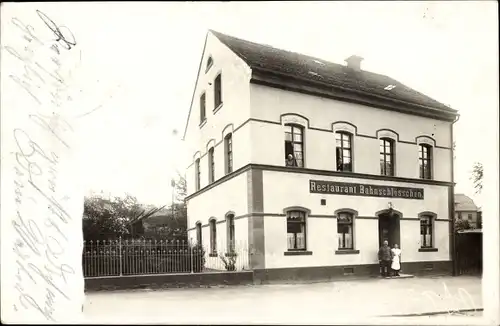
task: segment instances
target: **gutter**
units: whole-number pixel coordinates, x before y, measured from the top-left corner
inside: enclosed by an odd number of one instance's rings
[[[452,268],[453,276],[457,276],[458,272],[458,265],[456,249],[456,240],[455,217],[455,186],[456,184],[454,178],[454,156],[453,143],[454,139],[453,134],[453,127],[455,123],[459,120],[460,116],[458,113],[455,120],[451,123],[450,128],[451,139],[452,143],[451,160],[451,177],[452,185],[450,191],[451,195],[449,201],[450,210],[451,230],[452,237],[451,242],[451,250],[453,266]]]

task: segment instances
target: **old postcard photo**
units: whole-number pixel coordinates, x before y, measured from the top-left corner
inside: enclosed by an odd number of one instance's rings
[[[435,324],[498,325],[500,318],[498,171],[498,3],[493,1],[351,2],[151,2],[1,3],[1,318],[3,323],[68,324]]]

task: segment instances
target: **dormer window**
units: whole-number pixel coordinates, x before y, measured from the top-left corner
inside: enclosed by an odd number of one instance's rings
[[[213,64],[213,60],[211,56],[209,58],[208,56],[206,67],[206,71],[207,73]]]

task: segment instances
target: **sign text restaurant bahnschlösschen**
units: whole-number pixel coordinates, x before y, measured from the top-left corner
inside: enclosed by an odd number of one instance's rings
[[[326,181],[314,180],[310,180],[310,192],[313,193],[329,194],[358,196],[381,197],[412,199],[424,199],[424,188],[416,188],[400,187],[381,185],[368,184],[350,183]]]

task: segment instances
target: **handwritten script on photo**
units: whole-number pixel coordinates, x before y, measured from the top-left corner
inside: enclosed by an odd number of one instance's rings
[[[2,242],[2,276],[7,265],[13,274],[11,279],[2,283],[2,310],[8,310],[8,320],[2,312],[2,320],[8,322],[37,321],[45,323],[61,322],[61,316],[71,311],[76,303],[82,309],[75,296],[78,291],[83,292],[81,266],[81,259],[75,253],[75,231],[81,230],[81,216],[74,216],[75,209],[67,179],[71,172],[71,141],[74,137],[74,129],[67,113],[74,104],[71,85],[72,71],[82,56],[76,39],[69,27],[57,23],[46,13],[36,9],[33,15],[27,14],[28,19],[15,17],[10,18],[8,33],[2,33],[2,55],[8,62],[2,69],[7,66],[9,71],[4,71],[2,92],[8,95],[8,102],[2,101],[3,130],[10,129],[10,136],[4,141],[10,145],[8,153],[2,153],[2,160],[6,159],[10,171],[3,173],[12,176],[8,189],[12,189],[14,201],[6,222],[2,221],[2,237],[8,233]],[[6,259],[4,252],[11,252]]]

